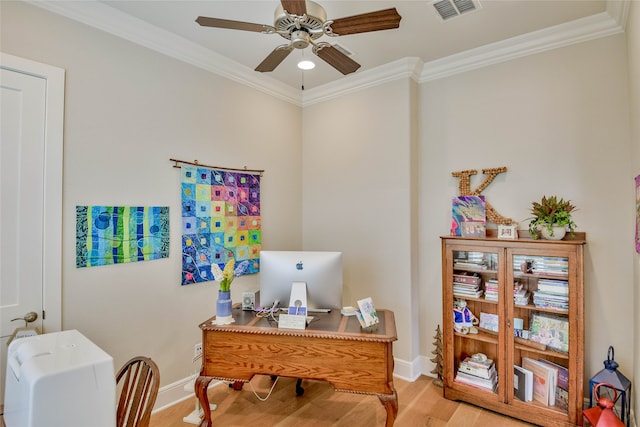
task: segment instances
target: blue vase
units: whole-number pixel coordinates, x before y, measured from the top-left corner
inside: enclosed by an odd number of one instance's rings
[[[218,296],[216,312],[216,317],[218,318],[223,317],[227,317],[232,315],[232,303],[230,291],[219,291]]]

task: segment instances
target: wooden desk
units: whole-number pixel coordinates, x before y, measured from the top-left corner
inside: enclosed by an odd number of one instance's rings
[[[392,344],[397,338],[394,315],[390,310],[378,310],[380,321],[377,331],[363,332],[356,317],[343,317],[337,309],[325,314],[312,314],[316,318],[303,330],[278,329],[276,322],[256,317],[253,312],[234,309],[233,314],[235,321],[232,325],[216,325],[211,322],[214,317],[199,325],[202,331],[203,355],[202,370],[195,383],[195,392],[204,410],[204,416],[200,427],[212,427],[207,390],[209,383],[214,379],[244,383],[257,374],[319,380],[326,380],[338,391],[377,395],[386,410],[386,427],[393,426],[398,410],[397,394],[393,384],[393,369],[394,365]]]

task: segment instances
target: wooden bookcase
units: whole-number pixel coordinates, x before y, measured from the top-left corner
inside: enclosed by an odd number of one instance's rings
[[[480,238],[442,236],[443,320],[443,393],[447,399],[465,401],[475,405],[542,426],[565,426],[582,425],[582,413],[584,393],[584,247],[587,239],[584,233],[576,233],[575,237],[559,241],[524,239],[509,240],[492,237]],[[558,390],[559,402],[566,401],[566,410],[561,403],[552,406],[535,400],[526,403],[514,395],[514,365],[522,366],[523,358],[546,359],[567,369],[566,391]],[[480,352],[494,361],[497,374],[497,388],[493,391],[455,381],[460,361]],[[464,299],[475,317],[497,317],[497,333],[480,327],[477,333],[455,330],[453,312],[455,299]],[[454,296],[454,277],[460,283],[460,275],[479,277],[482,296],[468,296],[469,288],[457,285]],[[530,293],[529,303],[519,300],[517,305],[514,301],[514,291],[520,288]],[[553,330],[552,339],[540,327],[541,321],[562,326]],[[564,297],[556,298],[545,294],[550,291],[568,296],[568,308]],[[515,332],[514,325],[520,325],[520,318],[525,332]],[[488,282],[491,290],[489,300],[485,294]],[[531,338],[549,343],[545,347]],[[534,305],[534,291],[539,297]]]

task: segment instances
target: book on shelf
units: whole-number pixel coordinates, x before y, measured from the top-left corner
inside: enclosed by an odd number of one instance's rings
[[[529,305],[531,293],[525,289],[521,289],[514,293],[514,301],[515,305],[522,306],[524,306]]]
[[[496,375],[489,379],[485,379],[458,371],[454,381],[460,383],[473,386],[479,388],[489,391],[494,392],[497,390],[497,385],[498,379]]]
[[[480,285],[481,283],[481,277],[476,274],[477,273],[469,274],[468,274],[464,272],[460,272],[458,273],[454,273],[453,276],[453,281],[457,283],[461,283],[475,285]]]
[[[569,385],[569,373],[567,368],[559,364],[553,362],[546,359],[540,358],[538,361],[547,365],[556,370],[558,374],[557,381],[557,386],[562,388],[568,391]]]
[[[522,360],[522,367],[533,372],[533,399],[547,406],[553,406],[555,402],[555,390],[557,383],[557,379],[555,371],[546,365],[540,362],[525,356]]]
[[[455,260],[454,263],[454,268],[459,269],[465,269],[482,270],[486,270],[488,266],[482,263],[481,263],[465,261],[459,261]]]
[[[495,279],[490,279],[485,282],[485,299],[489,301],[493,301],[497,302],[499,299],[499,285],[497,280]]]
[[[560,257],[545,257],[521,255],[514,255],[513,260],[514,271],[521,271],[533,274],[546,274],[556,276],[566,276],[568,273],[568,259]],[[528,271],[523,270],[523,265],[531,266],[526,270]]]
[[[464,289],[477,290],[481,289],[481,285],[479,284],[473,284],[458,282],[454,280],[453,284],[459,288]]]
[[[568,281],[564,280],[544,279],[538,279],[538,291],[545,292],[551,294],[568,295],[569,293]]]
[[[556,387],[555,396],[555,407],[562,410],[567,411],[568,411],[569,401],[568,394],[568,390],[563,389],[559,387]]]
[[[479,298],[483,293],[482,289],[480,284],[475,285],[471,284],[453,282],[453,291],[454,295],[459,296],[465,296]]]
[[[552,369],[555,370],[557,379],[556,386],[554,391],[555,395],[555,401],[554,405],[558,408],[564,410],[568,410],[568,399],[569,377],[568,369],[565,367],[548,360],[540,358],[538,361],[546,365]]]
[[[472,365],[461,363],[459,367],[459,372],[460,372],[478,377],[482,379],[491,379],[498,373],[495,369],[495,365],[493,365],[488,369],[481,368],[472,366]]]
[[[495,365],[492,359],[487,359],[485,355],[484,357],[467,357],[460,362],[454,381],[489,391],[495,392],[497,388],[497,383],[498,377]]]
[[[459,368],[459,372],[463,372],[472,375],[485,379],[491,378],[497,374],[493,360],[489,359],[482,361],[477,361],[470,357],[467,357],[460,363]]]
[[[494,363],[493,359],[486,358],[479,355],[479,357],[467,357],[460,363],[464,363],[475,367],[486,369],[490,369],[494,364]]]
[[[453,290],[453,294],[455,297],[466,298],[478,298],[482,296],[483,292],[482,290],[474,291],[456,289],[455,286]]]
[[[533,299],[535,307],[546,308],[558,310],[568,310],[569,306],[569,298],[567,294],[566,296],[548,293],[547,292],[533,291],[534,296]]]
[[[529,370],[525,369],[518,365],[514,365],[514,395],[524,402],[529,402],[533,400],[533,372]]]

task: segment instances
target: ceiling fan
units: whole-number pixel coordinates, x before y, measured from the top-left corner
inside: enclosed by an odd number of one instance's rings
[[[289,54],[294,49],[304,49],[312,44],[312,52],[340,72],[345,75],[356,71],[361,66],[340,50],[329,43],[314,41],[324,35],[338,36],[398,28],[401,18],[396,9],[392,8],[331,20],[327,20],[327,15],[323,7],[311,0],[281,0],[281,4],[276,8],[273,26],[246,22],[201,16],[196,19],[197,23],[202,26],[249,31],[267,34],[278,34],[291,42],[277,47],[256,67],[255,71],[264,72],[273,71]]]

